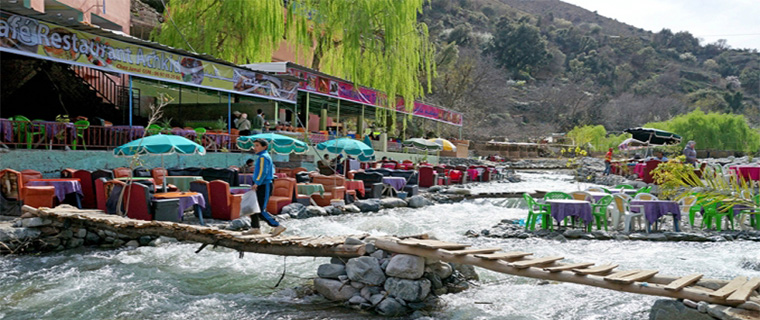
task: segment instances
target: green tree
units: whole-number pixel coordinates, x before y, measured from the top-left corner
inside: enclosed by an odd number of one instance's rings
[[[358,0],[295,0],[285,1],[288,7],[283,7],[283,0],[192,0],[169,0],[166,21],[152,37],[160,43],[208,54],[240,64],[255,62],[269,62],[273,53],[284,38],[290,46],[296,47],[297,54],[313,50],[312,68],[382,90],[392,97],[400,94],[408,101],[423,94],[423,87],[419,80],[423,76],[430,82],[434,74],[434,48],[428,38],[427,26],[417,21],[417,15],[421,13],[425,0],[393,1]],[[388,99],[390,105],[396,99]]]
[[[497,25],[497,29],[494,37],[484,53],[488,55],[492,55],[500,67],[508,68],[515,76],[521,72],[530,73],[547,62],[549,58],[547,47],[547,43],[537,27],[524,23],[511,23],[509,20],[503,19]]]
[[[748,93],[752,93],[760,95],[760,69],[753,69],[749,67],[743,69],[739,77],[741,84],[742,88]]]

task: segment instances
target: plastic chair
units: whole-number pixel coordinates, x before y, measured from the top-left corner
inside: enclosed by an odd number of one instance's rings
[[[148,126],[147,131],[149,135],[156,135],[162,132],[164,128],[156,124],[152,124]]]
[[[25,169],[20,172],[22,180],[22,186],[25,186],[28,182],[29,180],[34,179],[43,179],[43,177],[41,173],[37,171],[29,169]]]
[[[32,140],[32,136],[31,132],[32,126],[31,120],[23,116],[18,115],[16,116],[8,118],[11,122],[15,137],[18,137],[18,142],[22,142],[23,139],[27,144],[27,148],[31,150]]]
[[[588,192],[582,191],[577,191],[569,193],[574,200],[587,201],[593,203],[593,198]]]
[[[542,229],[549,229],[553,231],[553,225],[551,222],[550,209],[550,205],[540,204],[527,193],[524,193],[523,196],[527,204],[528,208],[528,216],[527,220],[525,224],[526,230],[535,230],[535,224],[538,217],[540,216],[542,220]]]
[[[637,213],[630,212],[630,203],[631,197],[627,195],[618,193],[613,195],[613,202],[615,210],[612,215],[612,222],[613,228],[617,229],[620,222],[620,218],[623,218],[625,222],[624,221],[625,230],[628,231],[630,230],[630,225],[633,219],[636,218],[639,225],[641,224],[640,218],[645,216],[644,215],[643,209],[640,205],[641,212]]]
[[[657,197],[649,193],[639,193],[635,195],[634,200],[638,200],[651,201],[659,200]]]
[[[134,219],[150,221],[154,219],[150,209],[150,202],[151,198],[148,187],[139,183],[132,183],[127,186],[122,198],[122,202],[127,211],[127,217]]]
[[[132,170],[128,168],[122,167],[118,167],[120,168],[115,168],[113,171],[115,179],[116,178],[127,178],[132,176]]]
[[[544,195],[543,199],[546,200],[570,200],[574,198],[569,194],[563,192],[559,192],[555,191],[556,192],[549,192]]]
[[[635,189],[632,185],[624,184],[619,184],[612,188],[615,189]]]
[[[96,203],[94,188],[94,183],[91,172],[87,170],[78,170],[73,173],[73,178],[79,178],[83,195],[82,199],[81,204],[83,208],[95,208],[97,204]]]
[[[681,212],[682,217],[683,216],[687,215],[689,220],[690,225],[693,227],[695,214],[701,208],[697,204],[697,197],[692,195],[693,196],[687,196],[678,201]],[[696,208],[696,210],[692,210],[692,208]]]
[[[590,188],[589,188],[585,191],[592,192],[605,192],[602,188],[598,187],[592,187]]]
[[[75,122],[76,134],[72,142],[72,149],[75,150],[77,149],[77,144],[79,139],[81,138],[82,140],[82,145],[84,148],[84,150],[87,150],[84,135],[85,130],[89,128],[90,124],[89,121],[85,120],[80,120]]]
[[[601,229],[601,224],[603,223],[605,232],[608,230],[607,225],[607,212],[608,208],[612,202],[614,198],[610,195],[608,195],[603,197],[598,201],[594,204],[592,204],[592,213],[595,219],[597,227],[597,231]],[[590,232],[593,225],[589,224],[589,230]]]
[[[207,130],[204,128],[195,128],[196,136],[196,142],[199,144],[203,145],[202,140],[203,142],[204,135],[206,134]]]
[[[722,221],[725,217],[730,224],[731,230],[734,230],[733,215],[733,211],[729,208],[719,207],[719,202],[715,201],[712,199],[708,199],[706,204],[702,206],[703,211],[704,210],[702,223],[701,226],[710,229],[714,221],[715,223],[716,229],[718,232],[722,231]]]
[[[637,190],[635,194],[634,195],[641,193],[651,193],[652,186],[646,186]]]
[[[23,188],[23,198],[24,204],[35,208],[44,207],[52,208],[54,200],[55,194],[55,187],[51,186],[31,186]]]
[[[17,171],[10,169],[5,169],[0,171],[0,193],[7,199],[23,200],[23,195],[22,191],[23,187],[23,179],[21,173]]]

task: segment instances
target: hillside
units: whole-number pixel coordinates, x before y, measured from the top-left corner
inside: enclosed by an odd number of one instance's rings
[[[569,130],[578,125],[601,124],[612,132],[654,121],[661,121],[699,108],[704,111],[729,112],[746,115],[754,127],[760,124],[760,56],[757,51],[736,50],[728,48],[723,40],[709,44],[701,43],[687,31],[665,30],[653,33],[599,15],[574,5],[554,0],[535,1],[513,0],[433,0],[420,18],[428,24],[431,37],[438,47],[438,77],[434,80],[433,93],[424,98],[428,101],[465,112],[466,125],[465,132],[470,139],[499,139],[522,140]]]

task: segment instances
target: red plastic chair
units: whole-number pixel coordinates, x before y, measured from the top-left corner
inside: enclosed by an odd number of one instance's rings
[[[418,184],[420,187],[427,188],[436,185],[438,175],[431,166],[420,166],[418,169],[419,173],[419,177]]]
[[[465,174],[462,171],[458,170],[448,170],[448,175],[450,183],[455,183],[460,184],[464,183],[464,178]]]
[[[82,202],[82,208],[96,208],[96,199],[94,189],[94,183],[92,177],[92,173],[87,170],[78,170],[73,173],[73,178],[79,178],[81,186],[83,195]]]
[[[23,195],[22,191],[23,187],[22,176],[20,172],[10,169],[5,169],[0,172],[0,190],[6,199],[12,199],[21,200],[23,199]]]
[[[55,187],[51,186],[31,186],[23,188],[23,194],[24,204],[35,208],[44,207],[52,208],[53,206],[55,195]]]
[[[293,202],[293,195],[295,191],[296,181],[294,178],[279,178],[274,181],[272,193],[267,204],[267,211],[270,213],[275,215],[280,213],[283,207]]]
[[[227,182],[220,180],[216,180],[209,182],[209,198],[211,207],[212,219],[231,220],[239,218],[240,214],[241,205],[243,194],[237,194],[234,195],[230,194],[230,187]]]
[[[148,187],[139,183],[132,183],[127,185],[124,193],[122,202],[127,211],[127,217],[134,219],[151,221],[153,218],[150,208],[150,202],[151,198]]]
[[[94,181],[94,189],[96,204],[96,209],[106,212],[106,202],[108,197],[106,191],[106,186],[107,180],[104,178],[99,178]]]

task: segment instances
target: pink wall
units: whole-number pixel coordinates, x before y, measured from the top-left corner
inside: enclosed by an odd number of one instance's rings
[[[92,24],[93,17],[92,14],[95,14],[120,26],[122,32],[129,34],[131,16],[130,11],[131,1],[127,0],[56,0],[57,3],[67,6],[71,8],[66,10],[75,10],[83,13],[83,22]],[[45,0],[30,0],[31,8],[42,13],[46,13],[46,9]],[[56,9],[56,5],[47,8],[48,14],[51,9]]]

